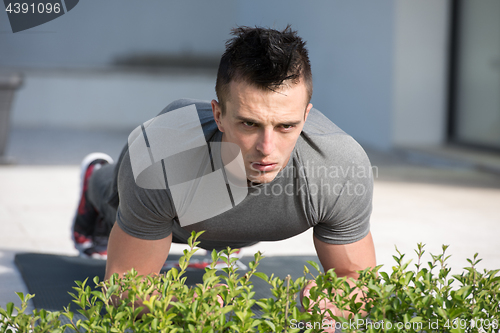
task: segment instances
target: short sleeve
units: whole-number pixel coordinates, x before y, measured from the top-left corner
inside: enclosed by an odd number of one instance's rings
[[[162,239],[169,236],[172,232],[174,219],[176,215],[174,206],[170,196],[168,190],[155,190],[145,189],[138,186],[134,179],[130,161],[129,152],[124,155],[118,174],[118,178],[117,182],[118,186],[119,204],[117,211],[117,222],[121,229],[130,235],[141,239],[152,240]]]
[[[373,186],[373,171],[369,160],[364,150],[351,136],[345,135],[336,135],[327,148],[323,151],[322,158],[326,167],[320,176],[312,177],[312,181],[318,190],[316,195],[311,191],[317,216],[317,223],[314,227],[314,235],[321,241],[332,244],[346,244],[355,242],[364,238],[370,232],[370,219],[372,208]]]

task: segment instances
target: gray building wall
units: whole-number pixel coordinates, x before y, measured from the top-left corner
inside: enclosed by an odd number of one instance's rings
[[[150,0],[146,1],[134,0],[81,0],[74,9],[59,18],[37,27],[14,34],[6,32],[11,31],[5,10],[0,13],[0,57],[0,64],[4,66],[14,66],[34,68],[93,68],[111,65],[115,59],[136,54],[151,54],[160,53],[177,54],[190,53],[207,55],[219,55],[224,49],[223,41],[227,38],[228,31],[235,24],[234,15],[237,4],[229,0],[213,0],[209,1],[189,0],[178,1],[170,0]]]
[[[236,25],[262,25],[281,28],[290,23],[308,43],[314,78],[314,91],[312,103],[343,129],[362,143],[384,149],[420,141],[405,137],[406,128],[415,123],[415,116],[407,101],[412,100],[411,80],[404,80],[405,60],[409,55],[399,51],[409,29],[403,30],[403,35],[394,33],[402,15],[412,15],[407,11],[401,10],[395,0],[380,0],[376,2],[335,0],[249,1],[237,0],[187,1],[83,0],[70,12],[55,20],[24,32],[12,34],[6,20],[6,12],[0,13],[0,67],[4,69],[18,68],[26,72],[26,84],[14,105],[13,124],[20,126],[50,125],[72,127],[133,127],[159,112],[162,107],[178,96],[208,99],[216,97],[213,91],[215,76],[210,70],[199,73],[189,72],[183,80],[179,79],[178,73],[164,72],[152,74],[148,72],[136,73],[123,72],[112,65],[118,58],[150,54],[189,55],[213,57],[222,54],[230,28]],[[417,22],[438,4],[442,7],[447,1],[424,0],[413,18]],[[445,106],[436,102],[423,118],[416,114],[420,128],[433,119],[432,111],[441,116]],[[431,46],[430,62],[443,55],[440,48]],[[425,80],[440,80],[435,75],[424,79],[418,94],[425,95]],[[426,143],[440,143],[442,135],[434,133]],[[425,70],[427,60],[414,69]],[[430,20],[442,19],[442,12]],[[411,133],[418,133],[418,128]]]
[[[448,0],[435,1],[431,0],[419,1],[398,1],[395,8],[394,51],[394,69],[392,117],[393,121],[392,134],[392,142],[394,146],[413,146],[436,145],[444,143],[446,139],[448,72],[449,19],[450,5]]]
[[[331,1],[327,0],[313,1],[270,1],[260,0],[251,2],[241,1],[238,10],[238,23],[249,25],[258,24],[281,27],[291,22],[306,41],[309,48],[314,80],[314,90],[312,103],[340,127],[361,142],[381,148],[391,147],[391,122],[393,63],[393,44],[394,2],[390,0],[371,2],[358,0],[350,1]]]

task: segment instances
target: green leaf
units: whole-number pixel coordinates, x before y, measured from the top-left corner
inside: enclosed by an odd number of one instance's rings
[[[270,328],[272,332],[275,332],[276,331],[276,327],[275,327],[274,323],[270,322],[272,321],[264,320],[263,322]]]
[[[151,327],[153,330],[157,330],[158,322],[158,318],[154,318],[152,322],[151,323]]]
[[[65,308],[66,312],[62,314],[64,315],[71,321],[72,321],[74,317],[74,313],[70,311],[68,310],[70,309],[66,309]]]
[[[219,256],[218,255],[217,251],[214,249],[213,248],[211,255],[212,262],[216,262],[217,261]]]
[[[170,270],[170,271],[174,280],[177,279],[178,275],[178,271],[175,267]]]
[[[24,303],[24,294],[21,292],[16,292],[16,293],[20,299],[22,303],[23,301]]]
[[[232,305],[226,305],[222,308],[221,312],[223,316],[224,315],[234,310],[234,306]]]
[[[119,289],[119,285],[113,285],[111,286],[110,286],[106,292],[106,297],[108,300],[111,296],[112,295]]]
[[[389,281],[390,281],[390,279],[389,275],[385,272],[380,272],[380,274],[386,282]]]
[[[305,309],[309,309],[310,305],[310,298],[306,296],[307,297],[303,297],[302,302]]]
[[[117,322],[121,320],[121,318],[123,318],[126,314],[126,312],[119,312],[114,318],[115,322]]]
[[[246,317],[244,313],[241,311],[235,311],[235,315],[239,318],[241,322],[245,322],[245,317]]]
[[[459,289],[457,292],[458,295],[462,296],[463,299],[467,298],[470,294],[472,292],[473,286],[469,285],[467,286],[465,286]]]
[[[467,309],[463,308],[459,308],[455,309],[452,309],[449,314],[451,320],[455,319],[456,318],[461,314],[467,311]]]
[[[404,283],[406,285],[408,285],[412,278],[413,278],[414,274],[414,273],[410,271],[408,272],[407,272],[405,276]]]
[[[375,291],[380,297],[382,297],[380,287],[372,283],[374,282],[370,281],[369,280],[368,286],[367,284],[368,289]],[[386,287],[387,288],[389,285],[386,286]]]
[[[267,282],[269,279],[268,275],[262,272],[255,272],[254,275],[262,279]]]
[[[12,315],[14,307],[14,303],[10,302],[8,303],[7,303],[6,307],[7,313],[7,317],[9,317],[9,319]]]
[[[436,310],[439,315],[444,319],[448,319],[448,314],[441,308],[437,308],[437,310]]]
[[[319,266],[316,262],[312,261],[309,261],[308,259],[307,263],[308,263],[319,272],[321,272],[321,270]]]
[[[387,286],[386,284],[384,290],[388,293],[392,292],[392,291],[395,287],[395,285],[393,284],[388,284]]]

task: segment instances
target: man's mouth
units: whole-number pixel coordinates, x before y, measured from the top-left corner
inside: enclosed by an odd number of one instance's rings
[[[252,169],[253,170],[261,172],[267,172],[271,171],[275,169],[277,165],[277,163],[270,163],[258,162],[254,162],[250,164]]]

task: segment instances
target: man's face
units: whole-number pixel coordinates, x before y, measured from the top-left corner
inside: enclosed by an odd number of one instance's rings
[[[301,82],[273,91],[265,91],[245,82],[230,82],[229,95],[226,102],[224,116],[222,116],[220,105],[213,99],[212,104],[213,113],[219,129],[223,134],[222,141],[237,144],[241,150],[245,166],[246,175],[248,180],[255,183],[267,183],[273,180],[281,169],[285,167],[290,157],[296,142],[301,132],[308,114],[313,105],[308,102],[307,90],[305,84]]]

